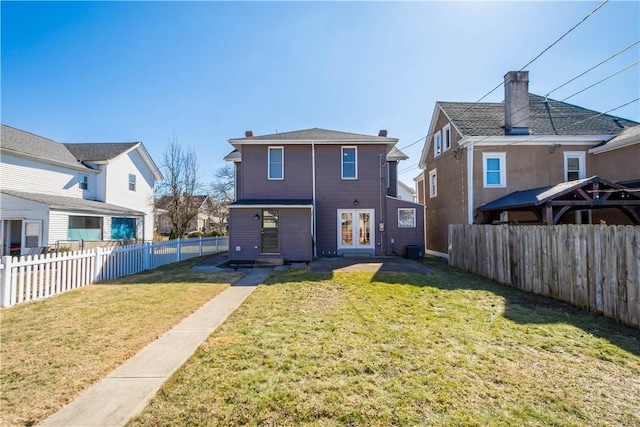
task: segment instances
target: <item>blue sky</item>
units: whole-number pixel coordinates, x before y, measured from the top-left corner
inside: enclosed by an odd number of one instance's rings
[[[1,2],[1,117],[2,123],[62,142],[105,142],[142,141],[158,164],[174,133],[183,146],[193,148],[198,156],[203,183],[213,181],[215,171],[226,163],[221,159],[232,149],[226,140],[243,136],[245,129],[264,134],[317,127],[373,135],[383,128],[399,140],[400,149],[426,135],[436,101],[476,101],[500,83],[508,70],[519,70],[602,2],[60,2]],[[635,1],[610,1],[529,66],[531,92],[542,96],[640,39],[640,3]],[[566,101],[602,113],[640,97],[640,67],[636,65]],[[635,46],[549,96],[560,101],[640,60],[640,45]],[[412,186],[423,141],[404,150],[411,158],[400,165],[402,180]],[[640,102],[635,102],[610,114],[640,121]],[[499,88],[484,100],[502,102],[504,89]]]

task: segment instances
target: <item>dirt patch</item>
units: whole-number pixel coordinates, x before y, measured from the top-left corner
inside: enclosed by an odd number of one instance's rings
[[[419,273],[428,273],[432,271],[429,268],[417,262],[403,258],[397,257],[376,257],[372,258],[320,258],[313,261],[310,265],[311,270],[315,272],[381,272],[379,271],[390,272]]]

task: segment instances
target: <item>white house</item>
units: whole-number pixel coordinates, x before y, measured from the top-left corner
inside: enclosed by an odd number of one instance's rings
[[[95,246],[123,240],[151,240],[153,236],[153,190],[155,182],[162,179],[162,174],[141,142],[116,143],[62,144],[3,124],[1,129],[0,190],[0,235],[2,255],[34,253],[46,246],[77,246],[77,242],[90,242]]]

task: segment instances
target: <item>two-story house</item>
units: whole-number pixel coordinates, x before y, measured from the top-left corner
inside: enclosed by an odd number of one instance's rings
[[[244,138],[230,139],[229,143],[236,149],[224,159],[235,162],[236,201],[229,206],[230,218],[230,261],[247,261],[272,258],[287,261],[309,261],[315,256],[365,255],[369,256],[403,254],[407,245],[415,245],[423,249],[423,206],[397,198],[397,164],[408,157],[394,146],[398,140],[387,136],[387,131],[381,131],[377,136],[365,135],[314,128],[305,130],[258,136],[247,130]]]
[[[425,243],[427,252],[443,255],[448,253],[448,224],[483,223],[489,218],[503,222],[520,223],[597,223],[602,220],[611,223],[629,223],[631,217],[610,209],[602,204],[587,203],[591,189],[582,186],[605,185],[607,192],[622,192],[627,182],[640,180],[640,145],[627,140],[608,146],[607,142],[639,123],[528,93],[528,71],[506,73],[504,81],[505,99],[503,103],[470,102],[437,102],[433,114],[420,161],[422,172],[416,179],[418,201],[426,205]],[[548,216],[541,214],[538,204],[544,202],[551,206],[550,196],[564,198],[563,206]],[[566,200],[569,191],[583,200],[574,202]],[[561,182],[583,180],[570,186],[556,187]],[[482,208],[493,202],[492,215],[483,215],[490,210]],[[621,205],[612,198],[608,203],[618,209]]]
[[[153,190],[155,182],[162,179],[162,175],[141,142],[117,143],[64,144],[2,124],[1,133],[0,189],[0,237],[3,255],[33,253],[44,247],[65,246],[77,248],[80,242],[92,242],[91,245],[103,245],[112,241],[151,240],[153,236]]]

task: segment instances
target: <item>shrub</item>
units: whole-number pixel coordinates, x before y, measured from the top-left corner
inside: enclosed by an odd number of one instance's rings
[[[194,232],[190,232],[187,236],[187,238],[197,238],[204,237],[204,234],[200,231],[192,231]]]

